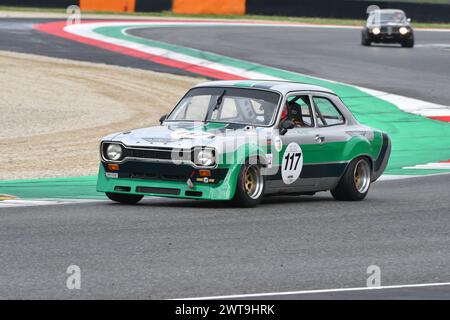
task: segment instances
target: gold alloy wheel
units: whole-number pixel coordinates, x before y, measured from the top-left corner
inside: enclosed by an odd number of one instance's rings
[[[370,170],[370,166],[366,160],[360,159],[362,160],[359,160],[355,167],[354,174],[354,180],[356,188],[357,189],[359,193],[365,193],[368,189],[370,185],[370,178],[371,174]]]
[[[261,174],[260,168],[256,165],[251,165],[247,167],[246,168],[244,174],[244,187],[245,191],[250,198],[255,199],[259,198],[262,192],[263,188],[263,178]]]

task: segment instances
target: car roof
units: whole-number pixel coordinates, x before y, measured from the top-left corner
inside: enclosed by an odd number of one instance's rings
[[[225,81],[212,81],[201,83],[194,87],[232,87],[241,88],[274,90],[284,94],[294,91],[313,91],[330,93],[336,95],[334,92],[326,88],[320,86],[296,82],[291,81],[273,80],[229,80]]]
[[[379,9],[371,11],[372,14],[372,12],[389,13],[393,13],[400,12],[404,14],[404,11],[399,9]]]

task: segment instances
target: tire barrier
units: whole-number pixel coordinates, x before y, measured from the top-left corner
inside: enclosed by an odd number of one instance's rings
[[[246,0],[204,0],[200,1],[196,0],[173,0],[172,5],[172,11],[177,14],[225,14],[244,15],[246,11]]]
[[[80,0],[79,5],[81,10],[92,11],[99,11],[120,12],[126,12],[131,13],[135,12],[135,0]]]

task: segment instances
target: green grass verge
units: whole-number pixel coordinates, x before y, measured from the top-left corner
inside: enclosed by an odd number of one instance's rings
[[[18,180],[0,181],[0,194],[9,194],[24,199],[106,199],[105,194],[96,192],[96,186],[97,176],[86,176],[82,177],[53,178],[35,179],[28,179]]]
[[[55,13],[65,13],[67,9],[59,8],[42,8],[32,7],[12,6],[0,6],[0,11],[11,11],[30,12],[41,12],[46,13],[44,12]]]
[[[219,19],[228,19],[232,20],[241,19],[256,20],[283,21],[304,23],[319,24],[347,25],[352,26],[361,26],[365,24],[365,20],[349,19],[322,18],[306,17],[296,17],[274,16],[250,15],[189,15],[175,14],[169,11],[165,11],[161,12],[148,12],[126,13],[119,13],[121,15],[128,16],[151,17],[162,17],[185,18],[196,18]],[[55,8],[42,8],[22,7],[0,6],[0,11],[13,11],[34,12],[43,13],[47,12],[52,13],[65,13],[65,9]],[[446,23],[430,23],[414,22],[413,20],[413,26],[417,28],[450,28],[450,22]],[[82,11],[85,14],[96,14],[117,15],[118,13],[114,12]]]

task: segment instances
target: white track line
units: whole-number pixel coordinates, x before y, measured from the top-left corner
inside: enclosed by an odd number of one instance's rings
[[[436,176],[445,175],[449,175],[450,173],[450,172],[441,172],[439,173],[415,175],[383,175],[376,181],[390,181],[407,179],[416,178],[420,178]],[[408,168],[406,167],[402,168],[404,169]],[[418,168],[413,168],[416,169]]]
[[[434,163],[420,164],[413,166],[406,166],[402,168],[404,169],[421,169],[438,170],[447,169],[445,170],[450,170],[450,163],[444,162],[446,163]]]
[[[377,181],[377,182],[382,181],[387,181],[400,180],[414,178],[421,177],[425,177],[422,175],[382,175]],[[428,176],[430,175],[425,175]]]
[[[102,202],[107,203],[115,203],[107,199],[104,200],[100,199],[11,199],[9,200],[0,200],[0,208],[25,207],[39,206],[58,205],[70,204],[91,203],[98,203]],[[155,201],[163,199],[169,199],[164,197],[154,196],[150,197],[152,198],[147,198],[141,203],[145,203],[145,201],[153,200]]]
[[[366,88],[358,86],[353,86],[370,95],[384,100],[396,106],[400,109],[406,112],[419,115],[426,117],[439,116],[450,116],[450,106],[442,105],[421,100],[398,95],[385,92],[377,90]]]
[[[58,205],[66,204],[87,203],[103,201],[106,200],[86,199],[65,199],[51,200],[47,199],[29,200],[14,199],[12,200],[6,200],[0,201],[0,208],[23,207],[39,206]]]
[[[261,297],[273,296],[296,295],[310,294],[325,293],[344,292],[359,291],[380,290],[391,289],[414,288],[427,287],[446,286],[450,286],[450,282],[444,282],[440,283],[430,283],[420,284],[398,285],[385,286],[373,287],[363,287],[345,288],[327,289],[311,290],[295,291],[279,292],[265,293],[243,294],[216,296],[196,297],[190,298],[172,299],[175,300],[204,300],[227,299],[254,298]]]

